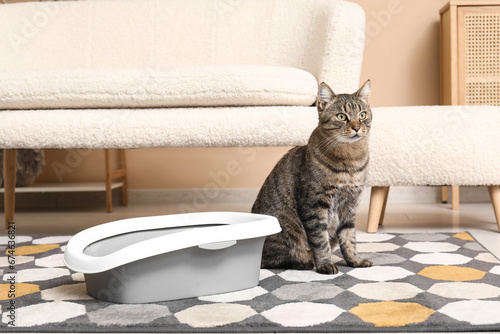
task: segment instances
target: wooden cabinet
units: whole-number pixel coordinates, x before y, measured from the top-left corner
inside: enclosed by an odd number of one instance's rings
[[[500,0],[451,0],[440,12],[441,17],[440,28],[440,70],[441,84],[440,99],[442,105],[500,105]],[[452,187],[452,209],[458,209],[459,202],[458,187]],[[448,190],[446,186],[443,190],[443,201],[447,201]]]

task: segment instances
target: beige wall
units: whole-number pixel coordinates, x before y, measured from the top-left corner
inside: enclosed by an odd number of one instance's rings
[[[439,9],[446,4],[448,0],[353,0],[365,9],[367,20],[367,35],[361,80],[372,79],[372,106],[432,105],[439,103]],[[186,188],[212,186],[216,184],[231,187],[259,187],[276,162],[289,148],[250,148],[192,149],[162,149],[128,150],[127,154],[130,188],[135,189],[162,188]],[[46,152],[48,165],[39,180],[44,182],[99,181],[103,179],[103,151],[51,150]]]

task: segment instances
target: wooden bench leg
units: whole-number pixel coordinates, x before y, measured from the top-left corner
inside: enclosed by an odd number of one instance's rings
[[[385,214],[387,203],[389,192],[389,188],[388,186],[385,192],[384,199],[384,201],[382,211],[381,216],[380,214],[379,226],[381,226],[382,225],[384,220]]]
[[[448,187],[449,186],[442,186],[441,189],[441,197],[442,203],[448,203],[449,198]]]
[[[378,231],[378,226],[382,224],[385,212],[385,206],[386,206],[389,189],[389,187],[372,187],[370,201],[368,217],[367,233],[374,233]]]
[[[17,153],[17,149],[5,149],[4,152],[4,199],[5,221],[5,228],[8,229],[8,223],[14,221],[15,205],[15,193],[16,175]]]
[[[489,186],[488,188],[492,203],[495,214],[496,219],[499,231],[500,231],[500,186]]]
[[[452,210],[458,210],[459,208],[459,186],[452,186]]]

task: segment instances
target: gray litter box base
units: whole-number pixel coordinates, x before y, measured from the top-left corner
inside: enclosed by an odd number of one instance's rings
[[[239,240],[233,245],[227,248],[211,250],[194,247],[155,256],[114,268],[104,272],[93,274],[85,274],[87,293],[91,296],[98,299],[120,303],[146,303],[173,300],[215,294],[228,292],[251,288],[257,285],[259,280],[261,257],[265,237]]]

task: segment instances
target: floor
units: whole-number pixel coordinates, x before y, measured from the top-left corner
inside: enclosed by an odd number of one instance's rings
[[[450,204],[434,203],[402,203],[389,200],[385,218],[384,225],[379,228],[379,232],[444,232],[469,231],[475,238],[500,259],[500,236],[491,203],[461,203],[460,210],[453,211]],[[185,208],[182,203],[170,204],[163,203],[155,204],[138,204],[131,201],[128,207],[114,206],[113,213],[106,213],[104,208],[80,209],[39,210],[35,211],[20,210],[16,212],[16,235],[73,235],[86,228],[103,223],[116,220],[135,217],[179,213],[180,209]],[[203,206],[203,211],[235,211],[248,212],[252,204],[251,196],[245,201],[211,203]],[[358,217],[357,221],[358,233],[365,233],[368,211],[368,201],[363,201],[358,210]],[[4,229],[0,233],[5,233]]]

